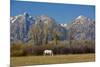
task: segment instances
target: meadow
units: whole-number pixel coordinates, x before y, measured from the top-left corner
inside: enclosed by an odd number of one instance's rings
[[[11,57],[11,65],[12,67],[17,66],[22,66],[33,65],[37,65],[50,64],[57,64],[61,63],[59,64],[64,63],[62,64],[67,63],[71,63],[84,62],[91,62],[95,61],[95,54],[93,53],[89,53],[87,54],[71,54],[61,55],[47,56],[41,56],[43,55],[39,56],[27,56],[15,57]]]

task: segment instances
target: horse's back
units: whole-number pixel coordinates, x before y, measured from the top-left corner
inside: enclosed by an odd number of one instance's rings
[[[44,50],[45,54],[47,52],[52,52],[52,50]]]

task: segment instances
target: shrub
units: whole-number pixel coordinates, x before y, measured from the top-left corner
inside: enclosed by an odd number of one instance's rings
[[[32,45],[26,44],[26,45],[22,43],[11,43],[11,56],[23,56],[38,55],[43,55],[43,51],[47,49],[49,50],[53,50],[53,52],[55,55],[58,54],[75,54],[90,53],[95,53],[95,42],[93,41],[76,41],[74,39],[70,45],[67,41],[66,45],[65,43],[60,43],[56,45],[55,45],[51,43],[52,44],[40,45]]]

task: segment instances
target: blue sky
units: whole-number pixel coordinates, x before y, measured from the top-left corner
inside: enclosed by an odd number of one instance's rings
[[[29,13],[31,16],[46,15],[47,15],[53,18],[59,23],[69,23],[70,22],[80,15],[82,15],[88,17],[92,19],[95,19],[95,6],[83,5],[76,5],[72,4],[74,5],[70,4],[56,4],[52,3],[51,5],[51,3],[47,3],[33,2],[18,1],[11,1],[11,9],[10,7],[11,13],[10,12],[11,16],[15,16],[21,14],[23,14],[25,12]]]

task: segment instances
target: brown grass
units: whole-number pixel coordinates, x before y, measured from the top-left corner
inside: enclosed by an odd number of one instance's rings
[[[48,56],[33,56],[19,57],[11,57],[11,66],[17,66],[30,65],[34,65],[47,64],[52,64],[65,63],[69,63],[82,62],[88,62],[95,61],[95,54],[77,54],[71,55],[72,54],[68,55],[62,55]]]

